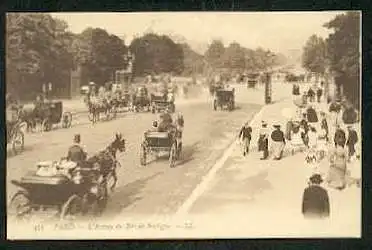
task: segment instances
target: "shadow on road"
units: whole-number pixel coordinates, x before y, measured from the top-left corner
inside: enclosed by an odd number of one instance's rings
[[[11,158],[22,154],[26,152],[33,151],[35,147],[31,146],[27,146],[25,145],[23,150],[20,153],[14,154],[13,150],[9,149],[11,148],[7,149],[7,154],[6,156],[7,158]]]
[[[139,179],[128,184],[123,186],[118,187],[114,192],[109,198],[109,201],[107,207],[103,216],[106,217],[110,217],[115,216],[121,213],[123,209],[135,203],[143,198],[140,194],[142,190],[150,180],[154,179],[157,176],[163,172],[158,172],[154,174],[145,178]]]
[[[176,163],[176,167],[180,166],[181,165],[185,164],[193,160],[194,160],[194,155],[197,151],[198,153],[198,148],[200,144],[200,142],[197,142],[190,145],[186,145],[183,147],[180,159],[181,160]]]

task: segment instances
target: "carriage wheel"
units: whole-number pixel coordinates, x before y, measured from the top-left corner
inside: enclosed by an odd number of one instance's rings
[[[49,119],[47,118],[45,118],[42,123],[41,126],[42,132],[47,132],[51,130],[52,125]]]
[[[173,168],[175,165],[176,158],[177,152],[177,144],[175,143],[173,143],[170,150],[169,159],[169,163],[171,168]]]
[[[70,196],[68,200],[63,204],[60,215],[60,219],[63,220],[71,220],[82,215],[84,211],[83,208],[84,207],[83,202],[81,198],[75,194],[71,196]]]
[[[94,116],[93,112],[89,112],[88,117],[89,121],[94,122]]]
[[[216,112],[217,108],[217,102],[218,101],[214,100],[213,107],[213,108]]]
[[[145,146],[141,146],[140,155],[140,163],[143,167],[144,166],[146,165],[147,157],[147,153],[146,148]]]
[[[28,219],[31,214],[32,210],[30,199],[26,191],[18,191],[12,198],[9,205],[8,212],[8,216],[9,216],[17,220],[23,220]]]
[[[62,127],[65,128],[70,128],[72,123],[72,116],[71,112],[64,112],[62,116],[63,120],[62,123]]]
[[[18,154],[20,152],[24,149],[24,133],[22,131],[18,130],[14,133],[12,140],[12,149],[14,153],[14,154]]]
[[[180,159],[181,154],[182,150],[182,142],[179,142],[178,145],[177,149],[177,153],[176,157],[178,157],[175,159]]]

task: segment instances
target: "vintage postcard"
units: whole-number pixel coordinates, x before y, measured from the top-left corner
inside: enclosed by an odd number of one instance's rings
[[[212,12],[102,13],[27,13],[15,12],[6,14],[6,84],[7,168],[6,184],[7,206],[7,239],[148,239],[194,238],[361,237],[361,86],[361,11],[316,11],[310,12]]]

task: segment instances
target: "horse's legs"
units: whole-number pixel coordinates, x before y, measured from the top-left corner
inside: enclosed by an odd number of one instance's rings
[[[114,181],[111,187],[110,188],[112,192],[116,186],[118,180],[116,170],[117,169],[113,169],[112,174],[113,179]]]

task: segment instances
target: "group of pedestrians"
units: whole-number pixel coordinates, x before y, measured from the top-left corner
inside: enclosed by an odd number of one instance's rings
[[[325,98],[322,98],[323,94],[323,84],[321,84],[320,91],[315,91],[311,88],[304,95],[307,100],[303,99],[301,105],[297,105],[296,115],[288,119],[284,133],[281,129],[281,125],[277,123],[273,123],[273,128],[270,132],[267,122],[261,121],[261,127],[258,132],[258,151],[262,153],[261,161],[269,158],[269,141],[272,149],[272,155],[274,160],[278,160],[282,159],[284,150],[289,149],[293,154],[298,149],[304,152],[305,162],[309,164],[312,169],[312,173],[308,182],[309,186],[305,188],[302,201],[302,212],[305,217],[314,218],[321,218],[328,217],[330,213],[330,203],[327,190],[322,184],[324,181],[328,187],[337,190],[344,190],[350,184],[354,184],[360,185],[360,178],[361,166],[351,166],[351,164],[361,156],[357,149],[359,138],[355,127],[358,123],[358,114],[352,105],[336,100],[329,103],[328,110],[321,108],[323,106],[317,102],[326,102]],[[243,156],[248,155],[250,144],[252,137],[252,128],[245,124],[241,130],[239,135],[242,140],[243,150]],[[319,167],[327,155],[329,162],[326,173],[321,173]],[[299,87],[295,83],[292,94],[300,98],[300,92]]]

